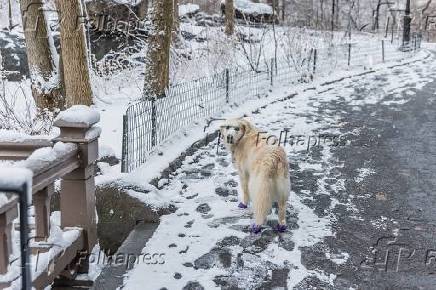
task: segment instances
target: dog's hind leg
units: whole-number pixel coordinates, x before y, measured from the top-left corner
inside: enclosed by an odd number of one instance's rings
[[[282,182],[277,182],[278,207],[278,223],[277,230],[283,233],[286,229],[286,211],[288,196],[289,196],[290,184],[286,180]]]
[[[271,178],[259,177],[254,177],[250,179],[250,190],[253,194],[253,207],[255,222],[256,226],[260,226],[264,224],[267,216],[270,212],[272,205],[272,200],[271,196],[273,191],[273,183]]]
[[[278,203],[278,221],[279,225],[286,225],[286,203],[287,205],[286,199],[280,199]]]

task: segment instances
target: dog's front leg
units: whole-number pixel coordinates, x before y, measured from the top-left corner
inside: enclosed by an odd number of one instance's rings
[[[243,192],[242,202],[239,205],[240,208],[247,208],[247,207],[249,200],[249,195],[248,182],[249,176],[247,175],[242,172],[241,171],[239,175],[240,177],[242,190]]]

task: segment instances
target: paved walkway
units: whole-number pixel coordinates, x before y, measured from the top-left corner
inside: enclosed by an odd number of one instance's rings
[[[281,235],[272,230],[276,217],[275,212],[271,215],[267,225],[260,235],[252,235],[247,231],[251,220],[250,210],[237,209],[239,187],[237,175],[231,164],[230,157],[223,148],[216,148],[215,141],[189,157],[167,182],[161,181],[162,188],[150,193],[150,199],[168,200],[178,208],[176,212],[162,217],[160,224],[143,251],[163,257],[163,261],[139,261],[124,280],[124,289],[272,289],[371,289],[434,289],[436,280],[436,227],[436,106],[435,57],[409,65],[388,69],[309,90],[285,101],[272,104],[256,111],[251,118],[258,127],[278,135],[287,127],[288,138],[302,136],[297,144],[286,146],[291,168],[292,190],[288,208],[287,220],[289,229]]]

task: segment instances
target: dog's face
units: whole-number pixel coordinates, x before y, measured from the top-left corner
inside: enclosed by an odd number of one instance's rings
[[[235,145],[243,138],[246,131],[246,127],[245,122],[241,119],[232,119],[225,121],[220,127],[220,132],[225,144],[230,145]]]

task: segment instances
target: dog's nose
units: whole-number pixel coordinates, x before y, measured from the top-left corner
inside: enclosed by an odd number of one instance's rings
[[[229,135],[227,137],[227,143],[232,144],[233,142],[233,136]]]

